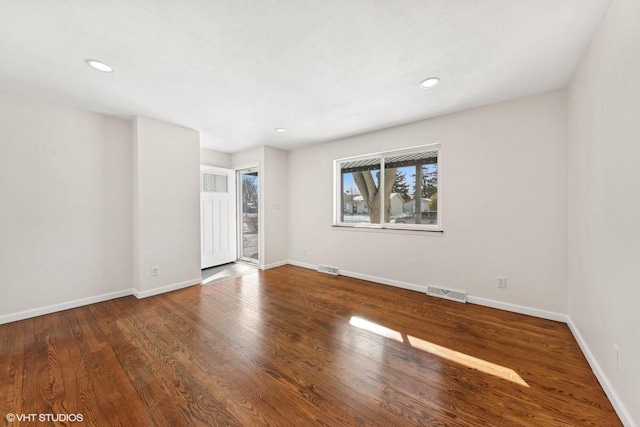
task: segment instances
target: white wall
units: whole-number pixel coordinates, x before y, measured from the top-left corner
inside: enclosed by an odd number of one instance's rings
[[[288,198],[289,181],[288,176],[288,152],[267,146],[264,150],[264,162],[265,190],[264,206],[265,214],[265,235],[266,251],[264,261],[266,267],[286,262],[288,258],[288,211],[289,207]]]
[[[577,71],[569,90],[569,314],[619,398],[618,411],[629,425],[640,423],[640,280],[640,168],[638,164],[640,157],[640,80],[640,3],[635,0],[614,0],[600,29]],[[619,370],[613,345],[620,349]]]
[[[419,285],[431,284],[467,290],[470,295],[560,313],[567,312],[566,176],[566,92],[561,90],[317,145],[289,152],[289,256],[294,262],[333,265],[347,271]],[[332,227],[333,185],[333,159],[413,146],[442,142],[440,161],[442,192],[439,197],[444,233],[398,233],[387,231],[361,231]],[[497,276],[507,276],[507,289],[497,288]]]
[[[231,154],[213,150],[208,149],[200,148],[200,164],[203,165],[224,168],[231,168]]]
[[[0,92],[0,323],[42,313],[37,312],[15,317],[16,313],[130,290],[132,270],[131,233],[132,156],[131,124],[127,121]]]
[[[235,168],[240,168],[248,166],[260,164],[264,162],[264,146],[262,146],[240,152],[234,153],[231,156],[231,166]]]
[[[149,119],[138,117],[135,124],[135,156],[136,162],[134,166],[135,186],[133,197],[134,249],[136,266],[134,270],[134,290],[138,296],[146,296],[157,292],[162,287],[176,287],[198,283],[200,279],[200,259],[199,164],[200,160],[199,145],[199,135],[196,131]],[[150,269],[155,266],[159,267],[159,275],[152,278]]]

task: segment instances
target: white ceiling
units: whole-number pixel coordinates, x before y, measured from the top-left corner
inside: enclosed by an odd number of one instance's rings
[[[0,9],[0,90],[117,116],[145,116],[203,131],[202,146],[231,153],[263,144],[286,149],[356,134],[566,86],[608,7],[609,0],[167,0],[3,0]],[[88,58],[100,59],[115,68],[116,72],[108,75],[88,68],[83,61]],[[441,77],[441,84],[429,90],[419,89],[419,82],[430,76]],[[288,129],[286,133],[274,133],[276,126]]]

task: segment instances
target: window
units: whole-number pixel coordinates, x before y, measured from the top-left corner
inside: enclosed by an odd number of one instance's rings
[[[216,192],[227,193],[227,176],[213,173],[205,172],[201,172],[201,192]]]
[[[438,195],[439,191],[438,164],[439,143],[405,150],[400,150],[336,160],[334,164],[336,175],[334,225],[379,228],[441,230],[440,216],[438,214]]]

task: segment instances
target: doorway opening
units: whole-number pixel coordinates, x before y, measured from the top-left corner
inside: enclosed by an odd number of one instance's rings
[[[259,174],[257,166],[247,169],[237,170],[238,199],[238,234],[239,260],[251,263],[257,265],[259,260],[259,200]]]

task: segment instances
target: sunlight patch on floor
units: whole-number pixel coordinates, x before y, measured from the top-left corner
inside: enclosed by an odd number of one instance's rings
[[[352,316],[349,323],[353,326],[369,331],[381,336],[398,341],[399,342],[403,342],[402,334],[399,332],[385,327],[369,321],[360,317]]]
[[[413,336],[403,334],[399,332],[367,320],[357,316],[352,316],[349,322],[351,325],[359,328],[393,340],[413,346],[412,347],[450,361],[512,382],[522,386],[529,387],[529,385],[512,369],[481,359],[429,342]]]

